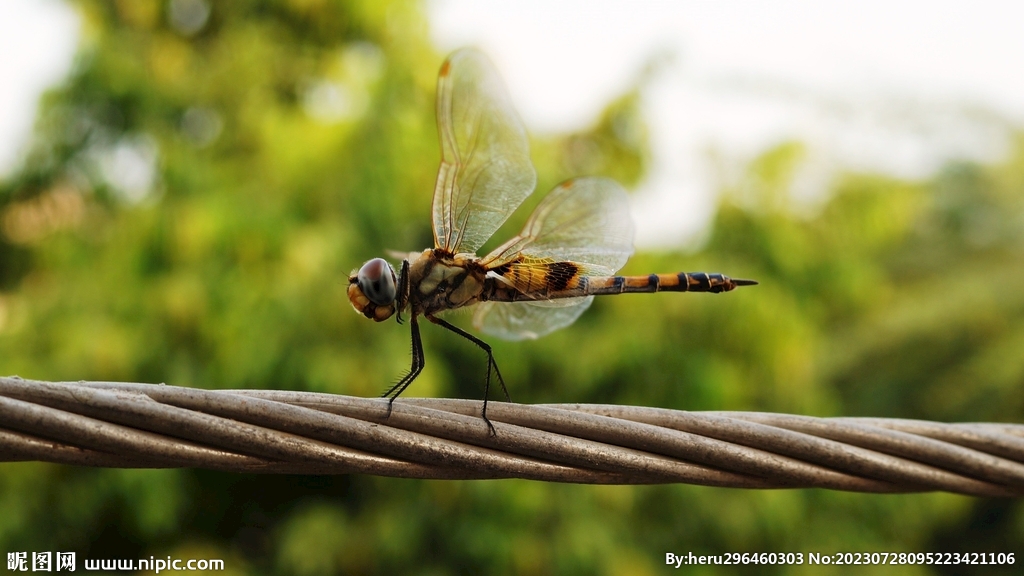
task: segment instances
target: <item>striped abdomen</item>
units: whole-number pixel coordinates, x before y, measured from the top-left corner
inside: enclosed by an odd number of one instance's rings
[[[514,302],[521,301],[569,298],[582,296],[633,293],[673,292],[706,292],[717,293],[730,291],[740,286],[757,285],[756,281],[751,280],[733,279],[722,274],[697,272],[696,273],[656,274],[645,276],[574,276],[568,286],[562,285],[561,289],[552,283],[543,288],[519,291],[514,287],[495,282],[489,286],[482,300]]]
[[[652,274],[646,276],[585,277],[584,295],[598,295],[627,293],[676,292],[708,292],[717,293],[730,291],[739,286],[756,285],[757,281],[736,279],[717,273],[694,272],[696,273]]]

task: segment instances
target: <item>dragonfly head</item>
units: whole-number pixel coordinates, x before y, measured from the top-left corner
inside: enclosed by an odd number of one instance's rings
[[[379,257],[367,262],[356,272],[349,276],[348,295],[350,302],[356,311],[378,322],[386,320],[396,312],[397,278],[393,267],[387,262]]]

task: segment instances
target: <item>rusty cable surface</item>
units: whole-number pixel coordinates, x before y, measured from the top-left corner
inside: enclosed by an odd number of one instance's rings
[[[237,472],[319,474],[359,473],[414,478],[453,479],[521,478],[557,482],[620,484],[682,483],[739,488],[816,488],[879,493],[942,491],[981,496],[1024,496],[1024,424],[954,424],[883,418],[823,418],[755,412],[693,412],[630,406],[573,404],[537,405],[491,402],[487,410],[496,432],[493,436],[479,414],[480,401],[412,398],[400,398],[387,416],[387,401],[319,393],[263,390],[208,390],[149,384],[96,382],[45,382],[0,376],[0,461],[42,461],[87,466],[140,468],[194,467]]]

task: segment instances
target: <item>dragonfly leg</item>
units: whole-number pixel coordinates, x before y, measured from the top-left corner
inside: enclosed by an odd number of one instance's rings
[[[495,435],[495,429],[486,415],[486,411],[491,378],[492,368],[507,401],[512,402],[493,355],[491,346],[482,340],[442,319],[427,315],[426,318],[433,323],[441,326],[469,340],[486,352],[488,357],[488,363],[485,384],[483,408],[481,414],[488,426],[492,435]]]
[[[396,306],[397,312],[396,319],[399,324],[403,324],[402,312],[407,305],[409,293],[409,269],[410,265],[408,259],[404,259],[402,264],[398,281],[398,288],[396,300]]]
[[[390,417],[392,406],[396,398],[412,383],[422,370],[425,364],[425,360],[423,352],[422,342],[418,324],[417,317],[414,313],[410,319],[411,332],[412,338],[412,364],[409,372],[404,376],[394,385],[382,394],[382,398],[389,398],[388,408],[386,417]]]

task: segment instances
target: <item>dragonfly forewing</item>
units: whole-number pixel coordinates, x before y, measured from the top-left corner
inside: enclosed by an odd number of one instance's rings
[[[451,253],[475,253],[535,188],[536,176],[529,154],[528,137],[500,77],[486,56],[475,50],[465,49],[455,53],[442,65],[437,88],[437,119],[442,158],[435,187],[432,210],[435,247]]]

